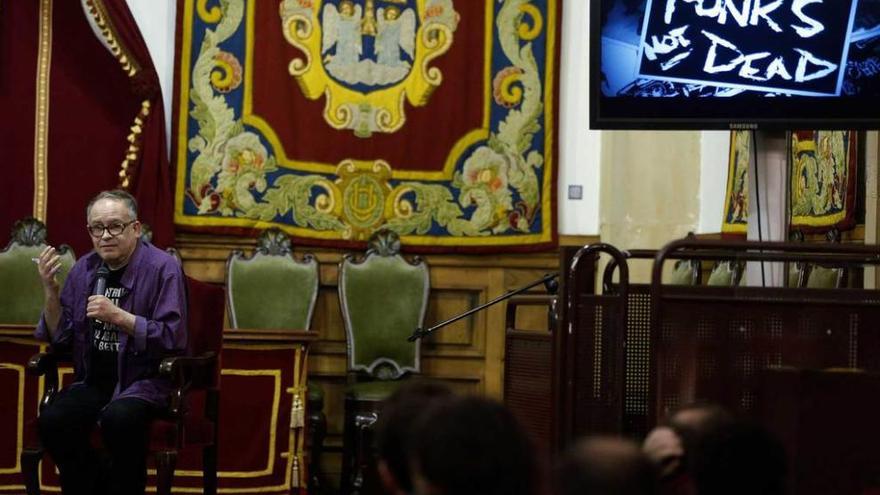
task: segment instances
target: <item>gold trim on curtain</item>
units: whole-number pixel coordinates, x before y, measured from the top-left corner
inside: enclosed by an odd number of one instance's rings
[[[140,66],[125,46],[121,42],[103,4],[101,0],[86,0],[85,3],[87,7],[86,11],[91,15],[95,23],[108,46],[112,55],[117,59],[125,73],[130,77],[134,77],[140,70]]]
[[[33,216],[42,222],[46,221],[48,185],[48,144],[50,75],[52,51],[52,0],[41,0],[40,7],[37,72],[36,102],[35,107],[34,166],[34,183]]]
[[[85,0],[84,4],[88,13],[93,19],[101,35],[104,39],[111,53],[117,60],[129,78],[134,78],[141,70],[141,66],[125,45],[120,40],[112,21],[102,0]],[[144,124],[149,115],[151,102],[145,98],[141,103],[141,109],[133,120],[127,139],[129,146],[120,167],[118,186],[124,190],[129,188],[134,169],[139,158],[138,153],[140,149],[140,138]]]

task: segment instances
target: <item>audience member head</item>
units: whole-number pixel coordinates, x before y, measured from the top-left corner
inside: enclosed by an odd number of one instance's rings
[[[704,402],[695,402],[676,409],[669,417],[668,425],[681,435],[686,443],[693,439],[698,439],[707,433],[734,421],[734,416],[718,403]]]
[[[720,405],[712,403],[692,403],[679,408],[670,414],[667,424],[656,427],[648,435],[643,444],[643,450],[649,460],[655,467],[661,479],[672,477],[682,472],[686,466],[687,454],[700,439],[708,432],[721,427],[733,421],[733,417]]]
[[[537,486],[537,470],[532,446],[525,433],[509,411],[497,402],[475,397],[467,397],[435,404],[420,418],[414,439],[414,461],[412,465],[413,481],[416,495],[533,495]]]
[[[785,493],[786,462],[784,447],[772,434],[759,425],[747,421],[737,420],[707,431],[690,449],[688,456],[689,471],[696,485],[698,495],[781,495]]]
[[[414,434],[414,428],[421,414],[433,404],[453,399],[452,391],[443,384],[427,381],[411,381],[403,385],[385,401],[376,427],[378,456],[378,473],[386,492],[390,494],[411,493],[413,489],[409,468],[410,453],[408,448],[410,441]]]
[[[557,495],[649,495],[656,492],[656,476],[653,468],[636,443],[620,438],[606,437],[598,437],[582,440],[569,450],[560,463],[557,473]]]

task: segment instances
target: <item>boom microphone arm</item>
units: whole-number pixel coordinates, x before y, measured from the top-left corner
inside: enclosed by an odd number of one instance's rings
[[[503,301],[528,290],[536,286],[543,284],[549,293],[554,294],[558,291],[558,284],[556,280],[560,273],[557,272],[545,274],[542,278],[532,282],[522,287],[510,291],[494,299],[435,325],[427,329],[417,328],[407,340],[413,342],[418,339],[425,337],[450,324],[469,316],[497,303]]]

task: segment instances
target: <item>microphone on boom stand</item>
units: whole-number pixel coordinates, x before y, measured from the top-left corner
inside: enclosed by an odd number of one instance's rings
[[[417,340],[433,333],[441,328],[473,314],[497,303],[524,292],[536,286],[543,284],[548,293],[555,294],[558,292],[558,272],[546,274],[541,278],[515,290],[512,290],[488,302],[426,329],[419,327],[414,330],[411,336],[406,339],[411,343]]]

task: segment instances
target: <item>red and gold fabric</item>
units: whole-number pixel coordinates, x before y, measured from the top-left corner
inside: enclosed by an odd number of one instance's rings
[[[305,406],[308,345],[290,341],[271,343],[224,343],[221,376],[219,452],[218,471],[219,493],[258,494],[285,494],[304,493],[308,476],[305,449]],[[26,367],[31,356],[46,349],[46,345],[30,337],[34,328],[0,326],[0,386],[8,399],[0,402],[0,438],[9,441],[0,442],[0,493],[21,494],[25,491],[19,457],[23,446],[37,445],[34,423],[43,391],[43,379],[26,374]],[[202,461],[199,449],[189,449],[178,459],[173,493],[202,493]],[[41,464],[40,488],[45,493],[58,493],[60,489],[57,470],[47,455]],[[70,385],[74,376],[70,367],[59,368],[62,386]],[[149,468],[148,486],[155,486],[155,469]],[[187,405],[198,410],[198,399]]]
[[[4,392],[4,398],[0,405],[0,436],[3,440],[0,444],[0,493],[25,493],[25,487],[22,481],[20,455],[21,450],[27,441],[29,432],[28,423],[36,417],[40,398],[42,393],[42,381],[26,373],[26,364],[31,356],[45,349],[45,345],[27,337],[32,329],[11,329],[0,325],[0,387]]]
[[[406,244],[424,250],[500,250],[545,248],[555,243],[555,208],[558,21],[558,0],[232,0],[228,2],[202,1],[179,3],[179,59],[173,153],[178,164],[174,223],[181,229],[222,233],[248,233],[252,230],[276,225],[306,243],[350,247],[383,226],[399,232]]]
[[[69,1],[38,0],[21,2],[2,2],[0,9],[0,105],[6,117],[0,121],[0,149],[4,150],[3,192],[0,196],[0,236],[6,236],[15,221],[30,215],[47,223],[50,243],[71,245],[78,254],[92,249],[85,228],[84,209],[89,199],[101,190],[121,187],[130,190],[139,200],[142,220],[151,224],[156,242],[162,245],[173,244],[171,180],[166,154],[163,112],[157,77],[145,45],[124,0],[91,0]]]
[[[815,131],[796,131],[792,133],[790,165],[790,196],[791,228],[809,232],[823,232],[834,228],[845,230],[854,226],[858,157],[858,133],[854,131]]]
[[[753,143],[751,131],[731,131],[727,186],[725,198],[722,231],[723,237],[746,237],[748,228],[749,200],[748,194],[749,188],[748,172],[751,160]]]

